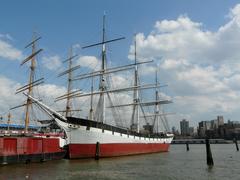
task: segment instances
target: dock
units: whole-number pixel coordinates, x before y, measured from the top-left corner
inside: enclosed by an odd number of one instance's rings
[[[177,139],[173,140],[171,144],[187,144],[185,143],[192,144],[205,144],[205,139]],[[234,142],[230,140],[220,139],[209,139],[211,145],[212,144],[230,144]]]

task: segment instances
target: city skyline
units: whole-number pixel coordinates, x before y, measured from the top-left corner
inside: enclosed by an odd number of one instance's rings
[[[66,66],[61,62],[67,57],[70,46],[74,45],[74,51],[81,56],[76,60],[86,69],[82,71],[92,70],[99,65],[99,49],[80,50],[83,45],[98,42],[101,38],[102,15],[105,11],[107,15],[107,39],[123,36],[127,39],[108,46],[108,55],[111,66],[131,63],[133,51],[133,35],[136,34],[137,40],[137,52],[139,61],[148,60],[154,60],[154,64],[145,66],[141,69],[143,81],[154,81],[153,75],[155,70],[155,66],[159,65],[159,81],[163,84],[168,84],[168,87],[162,89],[162,96],[173,100],[172,104],[167,106],[166,111],[177,114],[169,116],[170,126],[177,126],[182,119],[193,120],[193,126],[197,125],[199,121],[215,118],[219,114],[234,121],[238,121],[239,113],[240,87],[237,82],[240,78],[240,29],[240,4],[235,1],[213,1],[209,2],[193,1],[178,2],[173,0],[169,1],[153,1],[149,3],[142,1],[126,1],[113,2],[106,0],[101,2],[89,1],[60,1],[41,1],[36,5],[33,1],[15,2],[2,2],[0,14],[0,59],[1,63],[0,72],[0,95],[1,99],[0,107],[1,115],[7,115],[10,107],[16,106],[24,98],[14,94],[15,90],[22,85],[26,84],[27,79],[26,74],[27,70],[19,65],[29,52],[23,48],[31,39],[33,31],[37,32],[42,38],[38,45],[45,50],[38,58],[39,63],[42,67],[41,72],[45,79],[45,83],[40,90],[48,104],[52,104],[57,95],[65,94],[66,88],[64,79],[57,79],[57,74]],[[125,85],[127,78],[120,74],[117,78],[120,85]]]

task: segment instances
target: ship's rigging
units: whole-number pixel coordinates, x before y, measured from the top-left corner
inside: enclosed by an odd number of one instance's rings
[[[117,67],[113,67],[107,68],[106,44],[124,39],[124,37],[117,38],[110,40],[106,40],[105,33],[105,14],[103,17],[102,37],[102,41],[98,43],[93,44],[82,47],[84,49],[101,45],[101,69],[99,70],[77,75],[73,77],[71,73],[81,66],[72,67],[71,64],[72,57],[76,57],[71,54],[68,60],[69,64],[69,69],[60,74],[59,76],[63,75],[68,74],[68,92],[64,95],[57,97],[56,101],[67,99],[65,114],[66,117],[70,115],[71,107],[70,100],[74,98],[90,97],[90,107],[88,119],[104,124],[108,122],[106,122],[106,109],[111,109],[113,119],[115,120],[115,124],[119,127],[123,127],[122,117],[119,113],[119,108],[124,107],[128,107],[132,106],[132,113],[131,118],[127,121],[130,121],[130,127],[124,127],[129,129],[134,132],[140,132],[140,119],[143,118],[146,124],[149,124],[149,119],[152,119],[151,126],[156,126],[155,131],[158,132],[159,122],[160,124],[159,117],[161,121],[167,132],[169,129],[168,124],[165,116],[169,114],[169,113],[160,112],[162,104],[168,104],[172,102],[169,100],[160,100],[159,96],[158,87],[163,87],[166,85],[160,85],[156,78],[156,83],[150,84],[141,84],[138,72],[138,66],[154,62],[152,60],[148,61],[139,62],[137,59],[137,46],[136,35],[134,41],[134,63]],[[134,70],[134,82],[132,86],[118,88],[114,88],[108,85],[109,80],[109,76],[114,73],[123,72],[129,70]],[[77,90],[72,91],[71,83],[74,81],[79,81],[86,79],[90,79],[91,83],[91,88],[90,92],[84,92]],[[121,92],[133,92],[133,99],[132,103],[119,104],[114,104],[116,99],[117,98],[112,99],[112,95],[120,93]],[[141,91],[156,88],[155,96],[156,96],[154,101],[144,102],[140,99]],[[99,77],[99,89],[94,91],[93,85],[94,77]],[[154,114],[149,114],[145,112],[144,107],[154,106],[155,108]],[[95,95],[99,95],[99,99],[94,108],[93,99]],[[108,100],[108,105],[106,105],[106,100]],[[144,116],[139,116],[141,112]]]
[[[25,85],[21,87],[16,90],[16,94],[26,91],[28,95],[34,95],[34,91],[33,91],[35,87],[43,83],[44,82],[44,78],[42,78],[36,79],[36,73],[35,75],[36,67],[36,57],[39,53],[43,51],[43,49],[37,49],[36,44],[41,38],[41,37],[36,35],[34,32],[32,41],[27,45],[26,44],[25,49],[31,47],[31,54],[21,62],[21,66],[29,62],[30,62],[29,70],[30,68],[29,79],[28,84]],[[11,110],[21,107],[25,107],[25,115],[24,126],[25,124],[24,132],[27,133],[28,133],[28,128],[30,123],[31,117],[31,113],[33,113],[33,103],[31,99],[27,97],[27,99],[25,103],[17,106],[10,109]]]

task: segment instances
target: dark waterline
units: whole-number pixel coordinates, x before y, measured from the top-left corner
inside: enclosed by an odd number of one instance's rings
[[[78,179],[114,179],[118,180],[121,179],[125,180],[134,179],[143,180],[147,179],[176,180],[190,180],[188,179],[197,180],[207,179],[212,180],[224,180],[228,179],[235,180],[240,180],[240,174],[239,170],[240,160],[240,152],[237,152],[234,144],[211,144],[214,163],[214,167],[210,168],[206,165],[206,154],[205,145],[189,145],[191,151],[186,151],[186,145],[172,145],[169,153],[162,153],[134,156],[100,159],[99,161],[91,160],[62,160],[40,163],[23,164],[2,166],[0,168],[0,180],[8,180],[29,179],[35,180],[71,179],[69,180]]]

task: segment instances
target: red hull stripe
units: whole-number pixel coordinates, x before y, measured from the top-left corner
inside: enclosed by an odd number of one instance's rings
[[[142,154],[146,153],[163,152],[167,152],[170,144],[151,143],[147,144],[143,143],[124,143],[126,144],[119,143],[113,144],[100,144],[99,147],[99,157],[107,157],[120,156],[127,155]],[[69,144],[69,157],[72,158],[94,158],[96,154],[96,144]]]

